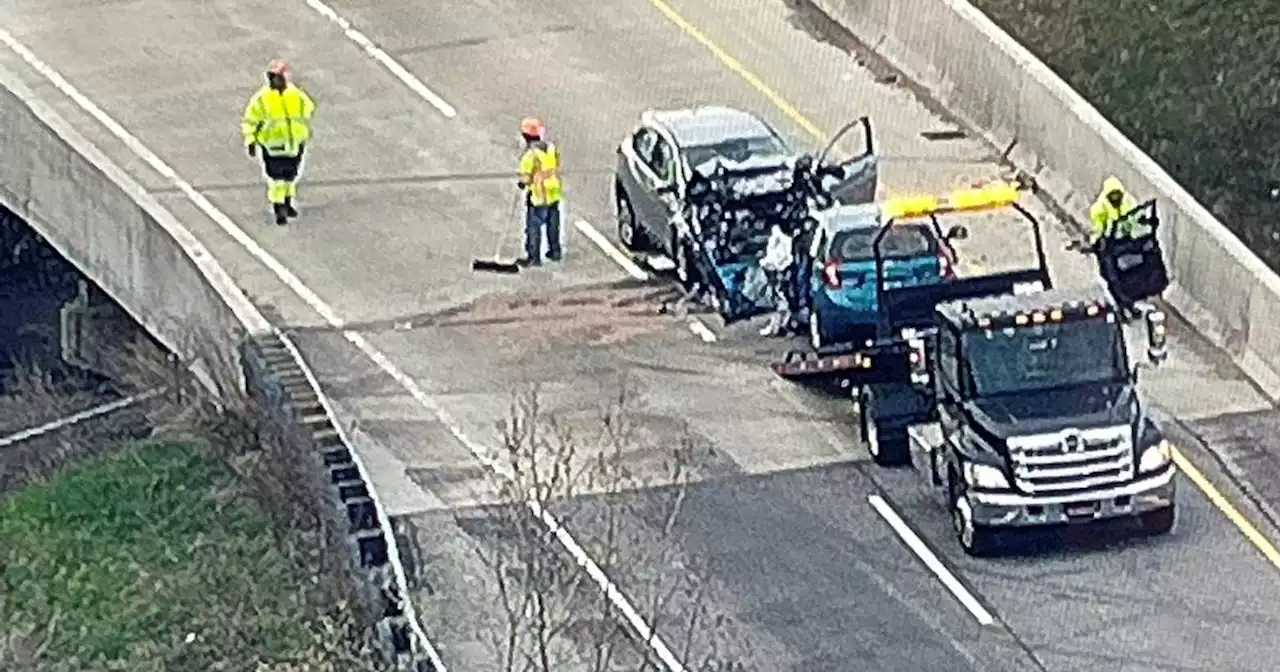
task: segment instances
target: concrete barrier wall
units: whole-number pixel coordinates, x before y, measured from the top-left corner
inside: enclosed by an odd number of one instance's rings
[[[444,667],[420,624],[410,602],[405,571],[393,529],[365,467],[305,360],[287,336],[271,325],[200,242],[136,182],[27,89],[14,75],[0,68],[0,203],[26,220],[44,238],[108,294],[162,344],[189,364],[210,392],[224,398],[240,391],[261,399],[263,390],[277,390],[270,413],[278,424],[297,423],[290,444],[320,459],[319,474],[331,488],[332,505],[347,529],[359,586],[377,615],[378,639],[388,659],[406,669],[444,671]],[[240,390],[221,389],[218,381],[235,381]]]
[[[269,334],[270,326],[198,240],[148,193],[44,103],[37,99],[15,76],[0,69],[0,202],[24,219],[54,247],[97,284],[170,351],[191,362],[207,386],[228,378],[208,374],[214,371],[235,375],[239,358],[237,343],[248,333]]]
[[[917,83],[929,89],[938,102],[1000,149],[1014,146],[1009,158],[1020,167],[1035,174],[1047,194],[1067,211],[1083,216],[1106,175],[1116,174],[1140,199],[1157,197],[1164,225],[1162,239],[1174,284],[1166,294],[1169,304],[1195,327],[1227,352],[1274,399],[1280,396],[1280,329],[1269,328],[1280,320],[1280,279],[1174,180],[1059,77],[966,0],[810,0],[816,6]]]

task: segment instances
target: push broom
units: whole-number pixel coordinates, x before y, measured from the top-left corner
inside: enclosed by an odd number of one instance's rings
[[[510,233],[510,229],[504,229],[503,233],[499,236],[493,257],[488,259],[478,258],[473,258],[472,267],[473,272],[488,272],[506,274],[519,274],[520,266],[515,260],[505,261],[501,257]],[[517,193],[513,201],[511,210],[507,220],[507,227],[513,222],[518,211],[520,201],[523,193]]]

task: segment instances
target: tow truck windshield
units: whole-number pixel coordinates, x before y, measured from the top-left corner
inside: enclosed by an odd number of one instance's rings
[[[967,332],[962,337],[974,392],[980,397],[1032,392],[1095,383],[1106,383],[1126,380],[1128,375],[1122,330],[1102,317],[1087,321],[1078,321]]]

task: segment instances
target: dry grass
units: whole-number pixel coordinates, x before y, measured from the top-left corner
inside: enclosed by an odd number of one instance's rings
[[[0,482],[7,484],[0,506],[0,670],[295,670],[347,672],[384,669],[370,641],[371,623],[353,588],[347,554],[311,454],[249,400],[235,397],[215,409],[193,395],[186,374],[159,359],[130,359],[130,389],[172,389],[152,404],[68,428],[0,450]],[[96,392],[64,387],[51,376],[26,368],[13,383],[19,393],[0,401],[10,431],[33,426],[103,402]],[[152,440],[140,443],[132,432],[156,427]],[[219,381],[223,390],[236,387],[229,381]]]

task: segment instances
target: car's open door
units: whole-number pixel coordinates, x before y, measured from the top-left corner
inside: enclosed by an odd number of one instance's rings
[[[873,202],[875,198],[878,184],[879,160],[875,152],[874,140],[870,121],[868,117],[862,116],[844,127],[834,136],[819,158],[819,169],[822,173],[822,184],[835,202],[846,205]],[[843,161],[827,164],[829,153],[839,140],[854,129],[861,129],[862,151]]]

